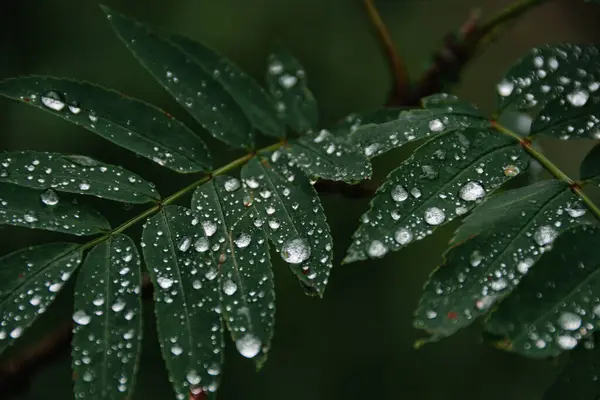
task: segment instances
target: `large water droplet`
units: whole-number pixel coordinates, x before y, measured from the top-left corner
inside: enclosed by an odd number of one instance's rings
[[[443,130],[444,128],[444,124],[438,119],[434,119],[429,122],[429,129],[434,132],[439,132]]]
[[[517,269],[520,273],[524,274],[528,272],[529,268],[534,264],[534,260],[531,258],[526,258],[526,259],[519,261],[519,263],[517,265]]]
[[[210,221],[203,221],[202,224],[202,226],[206,236],[210,237],[211,236],[215,233],[217,229],[217,225],[214,222]]]
[[[244,248],[248,246],[249,245],[251,241],[251,237],[249,234],[245,233],[241,233],[234,241],[235,245],[239,248]]]
[[[82,310],[78,310],[73,314],[72,318],[74,322],[80,325],[87,325],[91,322],[91,318],[90,316],[86,314],[86,312]]]
[[[373,258],[380,258],[384,256],[388,251],[388,248],[381,241],[377,240],[373,240],[370,244],[367,251],[368,255]]]
[[[200,375],[196,372],[198,371],[192,369],[186,374],[186,378],[188,382],[192,385],[197,385],[200,383],[201,379]]]
[[[180,251],[185,252],[191,247],[191,243],[192,243],[191,239],[188,237],[184,237],[181,241],[178,248],[179,248]]]
[[[540,246],[545,246],[551,244],[555,240],[559,233],[552,227],[548,225],[543,225],[538,228],[535,233],[533,237],[536,243]]]
[[[85,182],[81,182],[79,185],[79,189],[83,191],[87,191],[90,190],[91,187],[89,183]]]
[[[469,201],[475,201],[479,199],[484,197],[486,194],[485,190],[481,184],[477,182],[473,181],[469,181],[461,188],[459,192],[459,196],[462,200]]]
[[[223,292],[227,295],[233,295],[237,290],[237,285],[231,280],[226,280],[223,284]]]
[[[53,206],[58,204],[59,202],[59,197],[57,193],[53,190],[52,189],[48,189],[41,194],[41,199],[42,203],[49,206]]]
[[[173,284],[175,282],[171,279],[166,277],[158,277],[157,280],[158,283],[161,288],[166,289],[170,288]]]
[[[578,89],[568,94],[567,95],[567,100],[575,107],[580,107],[584,106],[587,102],[589,98],[589,93],[587,90],[579,89]]]
[[[506,97],[511,95],[513,91],[515,86],[514,82],[505,79],[498,83],[497,88],[498,94],[501,96]]]
[[[30,211],[24,214],[24,218],[25,222],[30,223],[34,223],[38,221],[38,219],[35,213],[36,212]]]
[[[408,197],[408,193],[404,187],[400,185],[397,185],[392,189],[391,194],[393,200],[397,202],[401,202],[405,201]]]
[[[44,106],[55,111],[61,111],[65,107],[65,103],[60,95],[55,91],[50,91],[41,96],[41,101]]]
[[[412,231],[406,228],[400,228],[395,232],[394,236],[394,240],[401,245],[405,245],[411,242],[413,238],[413,234]]]
[[[254,358],[260,351],[262,344],[261,340],[251,334],[248,333],[236,341],[236,347],[242,356],[249,358]]]
[[[239,180],[235,178],[230,178],[232,179],[228,179],[224,184],[224,187],[226,191],[231,192],[235,191],[240,188],[241,184]]]
[[[562,313],[558,319],[558,322],[561,327],[566,330],[573,331],[578,329],[581,325],[582,321],[580,316],[576,314],[569,312]]]
[[[557,343],[559,347],[565,350],[569,350],[574,348],[577,344],[577,339],[569,335],[562,335],[557,338]]]
[[[209,249],[210,245],[209,239],[205,237],[201,237],[195,242],[194,246],[196,251],[199,252],[205,252]]]
[[[424,218],[427,223],[434,226],[439,225],[443,223],[445,219],[445,214],[440,208],[436,207],[429,207],[425,212]]]
[[[310,257],[311,251],[309,244],[305,239],[300,238],[296,238],[285,242],[281,248],[280,252],[282,259],[288,263],[293,264],[297,264],[301,263],[306,260]]]

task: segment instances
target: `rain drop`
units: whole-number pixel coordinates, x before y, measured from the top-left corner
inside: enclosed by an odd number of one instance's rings
[[[434,119],[429,122],[429,129],[434,132],[439,132],[443,130],[444,128],[444,124],[438,119]]]
[[[581,325],[582,321],[580,316],[576,314],[569,312],[565,312],[558,318],[558,322],[561,327],[566,330],[573,331],[578,329]]]
[[[85,182],[83,182],[79,184],[79,189],[83,191],[87,191],[90,190],[91,187],[89,183]]]
[[[244,248],[248,246],[249,245],[251,241],[251,237],[249,234],[245,233],[241,233],[234,241],[235,245],[239,248]]]
[[[215,233],[217,229],[217,225],[214,222],[210,221],[203,221],[202,224],[202,226],[206,236],[210,237],[211,236]]]
[[[523,274],[527,273],[530,267],[534,264],[534,260],[531,258],[527,258],[525,259],[520,261],[517,265],[517,270],[522,274]]]
[[[282,259],[288,263],[293,264],[297,264],[301,263],[306,260],[310,257],[311,251],[309,244],[305,239],[300,238],[296,238],[285,242],[282,247],[280,251]]]
[[[544,225],[539,227],[537,231],[534,233],[533,237],[536,243],[540,246],[545,246],[551,244],[555,239],[558,235],[557,231],[549,225]]]
[[[440,208],[436,207],[429,207],[425,212],[424,218],[427,223],[434,226],[439,225],[443,223],[445,219],[445,215],[444,213]]]
[[[201,379],[201,378],[197,372],[197,371],[192,369],[186,374],[186,378],[188,382],[192,385],[197,385],[200,383]]]
[[[559,347],[565,350],[569,350],[574,348],[577,344],[577,339],[569,335],[562,335],[557,338],[557,343]]]
[[[166,289],[170,288],[173,284],[174,283],[172,279],[164,277],[159,277],[157,280],[158,283],[161,288]]]
[[[585,90],[581,89],[578,89],[568,94],[567,95],[567,100],[575,107],[580,107],[584,106],[587,102],[589,98],[589,94],[590,93]]]
[[[191,246],[192,241],[191,240],[189,237],[184,237],[181,241],[178,248],[179,248],[180,251],[184,252],[188,251],[188,250]]]
[[[55,191],[51,189],[48,189],[41,194],[41,199],[42,203],[49,206],[53,206],[59,203],[59,197]]]
[[[209,249],[210,245],[208,238],[204,237],[200,237],[194,244],[194,247],[197,252],[205,252]]]
[[[409,229],[405,228],[400,228],[395,232],[394,236],[394,240],[401,245],[405,245],[411,242],[413,238],[413,234]]]
[[[236,347],[242,356],[249,358],[255,357],[260,351],[262,344],[261,340],[251,334],[248,333],[236,341]]]
[[[408,193],[404,187],[400,185],[397,185],[392,189],[391,194],[393,200],[397,202],[401,202],[405,201],[408,197]]]
[[[80,310],[78,311],[77,311],[73,314],[72,318],[74,322],[80,325],[87,325],[91,322],[91,317],[84,312],[86,311]]]
[[[503,167],[503,171],[505,176],[508,177],[513,177],[517,176],[520,172],[520,170],[517,166],[513,165],[508,165]]]
[[[228,179],[224,184],[224,187],[227,192],[233,192],[240,188],[241,184],[239,180],[235,178],[230,178],[232,179]]]
[[[227,295],[233,295],[237,290],[237,285],[231,280],[226,280],[223,284],[223,292]]]
[[[484,197],[486,194],[485,190],[481,184],[477,182],[473,181],[469,181],[461,188],[459,192],[459,196],[462,200],[467,201],[475,201]]]
[[[375,258],[379,258],[384,256],[388,251],[388,249],[381,241],[377,240],[373,240],[369,246],[367,252],[370,257]]]
[[[506,97],[511,95],[513,91],[515,86],[514,82],[509,81],[505,79],[498,83],[497,88],[498,94],[501,96]]]
[[[41,101],[44,106],[55,111],[60,111],[66,106],[60,95],[55,91],[50,91],[41,96]]]

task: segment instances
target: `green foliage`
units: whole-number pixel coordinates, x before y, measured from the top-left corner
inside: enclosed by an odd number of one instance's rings
[[[223,367],[224,325],[229,330],[238,352],[261,366],[266,360],[274,332],[275,294],[269,242],[297,277],[306,294],[323,296],[333,264],[333,238],[314,185],[317,178],[354,184],[371,177],[370,159],[418,139],[424,142],[378,189],[353,238],[344,262],[378,258],[432,234],[437,227],[462,217],[443,262],[426,284],[415,315],[415,326],[432,334],[426,341],[447,337],[485,315],[486,337],[502,348],[533,357],[549,357],[570,349],[592,335],[600,317],[596,273],[600,264],[594,244],[598,242],[600,211],[581,189],[588,183],[600,184],[599,146],[593,148],[581,165],[581,182],[574,182],[532,146],[539,133],[562,139],[598,138],[600,59],[597,47],[563,44],[535,49],[510,69],[498,86],[498,111],[536,109],[530,134],[524,138],[484,115],[474,106],[446,93],[425,97],[418,109],[386,109],[349,116],[330,130],[318,128],[318,107],[301,64],[288,53],[275,53],[268,59],[267,90],[228,59],[204,45],[176,35],[163,35],[103,6],[112,27],[134,56],[208,133],[228,145],[247,150],[247,154],[211,171],[211,156],[199,135],[161,109],[92,84],[50,77],[22,77],[0,81],[0,93],[80,126],[178,173],[203,173],[187,186],[162,199],[152,183],[127,170],[84,156],[25,151],[0,155],[0,223],[77,235],[97,235],[85,244],[57,243],[28,248],[0,257],[0,352],[13,343],[47,308],[84,259],[75,286],[73,361],[75,397],[118,399],[132,396],[140,354],[142,261],[134,240],[122,233],[137,223],[144,223],[141,242],[144,265],[154,289],[154,305],[162,354],[177,398],[215,396]],[[70,199],[70,195],[86,195],[132,204],[150,203],[149,208],[113,229],[100,213],[87,206],[85,197]],[[531,160],[539,161],[555,178],[502,192],[501,185],[527,170]],[[261,149],[254,144],[263,140],[257,133],[279,140]],[[193,192],[190,206],[172,204]],[[241,166],[240,178],[232,175]]]

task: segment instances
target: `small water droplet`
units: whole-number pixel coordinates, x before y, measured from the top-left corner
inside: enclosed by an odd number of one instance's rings
[[[59,202],[59,197],[57,193],[53,190],[49,189],[45,191],[40,195],[42,203],[49,206],[53,206],[58,204]]]
[[[41,96],[41,101],[44,106],[55,111],[61,111],[65,107],[65,103],[59,93],[55,91],[49,91]]]
[[[186,378],[188,382],[192,385],[197,385],[200,383],[201,379],[200,375],[196,372],[198,371],[192,369],[186,374]]]
[[[503,171],[505,176],[508,177],[513,177],[517,176],[520,172],[520,170],[517,166],[513,165],[508,165],[503,167]]]
[[[534,260],[531,258],[527,258],[525,259],[520,261],[517,265],[517,270],[522,274],[523,274],[527,273],[531,266],[534,264]]]
[[[299,238],[286,241],[282,246],[280,252],[282,259],[288,263],[293,264],[298,264],[303,262],[310,257],[311,251],[309,244],[305,239]]]
[[[79,104],[75,102],[72,102],[72,103],[68,105],[68,108],[71,113],[75,115],[79,114],[81,112],[81,108]]]
[[[30,223],[34,223],[38,221],[38,219],[36,215],[33,211],[30,211],[24,214],[24,218],[25,222]]]
[[[186,252],[191,246],[191,242],[192,244],[191,238],[187,237],[184,237],[181,241],[178,248],[182,252]]]
[[[237,290],[237,285],[231,280],[226,280],[223,284],[223,292],[227,295],[233,295]]]
[[[183,350],[180,346],[176,345],[175,345],[171,347],[171,353],[174,355],[178,356],[178,355],[182,354]]]
[[[79,189],[83,191],[87,191],[90,190],[91,186],[89,183],[85,182],[81,182],[79,185]]]

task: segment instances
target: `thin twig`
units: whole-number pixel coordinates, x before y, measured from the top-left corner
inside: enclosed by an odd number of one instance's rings
[[[405,65],[402,59],[398,53],[393,40],[387,27],[383,21],[377,9],[374,4],[374,0],[363,0],[368,16],[378,36],[380,42],[387,56],[394,79],[394,89],[390,95],[392,98],[401,100],[406,98],[409,91],[409,76]]]

